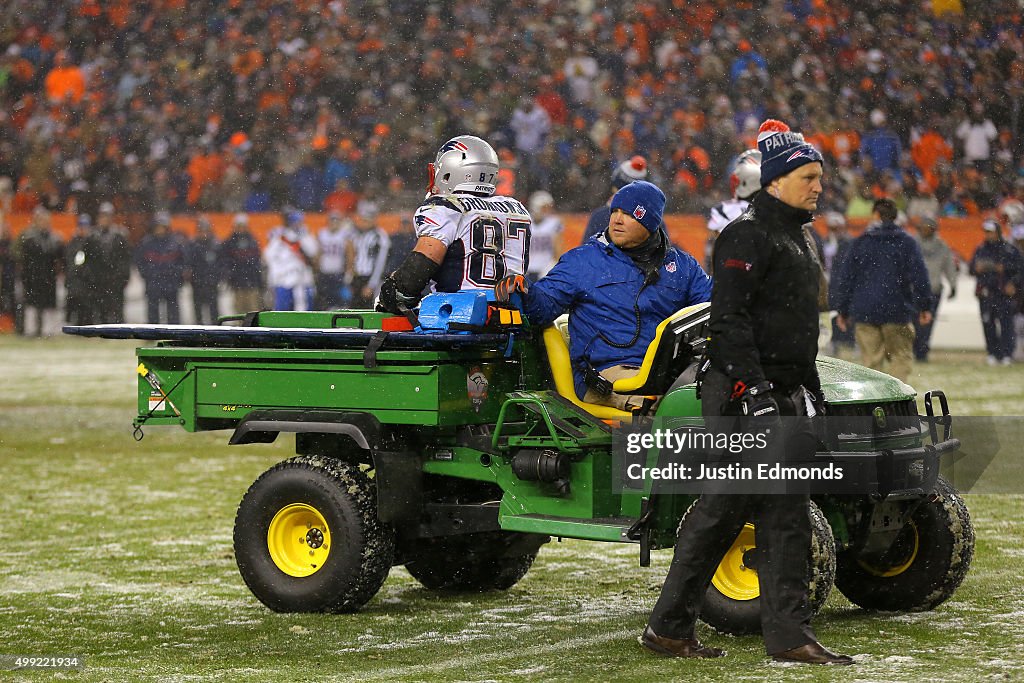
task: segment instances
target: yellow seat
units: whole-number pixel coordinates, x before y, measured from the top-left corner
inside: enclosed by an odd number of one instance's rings
[[[613,407],[583,402],[575,393],[571,362],[568,347],[568,314],[558,317],[551,325],[544,328],[542,335],[556,390],[563,397],[600,419],[630,419],[632,414]],[[657,327],[655,336],[647,350],[640,368],[636,375],[618,380],[613,385],[614,392],[626,394],[635,393],[645,385],[649,378],[666,328],[673,322],[707,308],[709,304],[703,303],[681,309],[661,322]]]
[[[544,328],[542,335],[556,390],[561,396],[600,419],[632,419],[631,414],[613,407],[583,402],[576,395],[567,341],[567,327],[568,315],[563,315],[552,324]],[[560,321],[566,329],[565,336],[559,326]]]

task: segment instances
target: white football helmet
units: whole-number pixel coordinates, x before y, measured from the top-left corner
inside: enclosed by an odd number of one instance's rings
[[[544,206],[554,206],[554,200],[552,196],[549,192],[542,190],[533,193],[529,199],[529,211],[533,214],[539,214]]]
[[[757,149],[748,149],[739,155],[736,160],[730,178],[731,189],[735,197],[746,200],[761,189],[760,172],[761,152]]]
[[[462,135],[449,140],[438,150],[435,160],[429,167],[428,194],[446,194],[458,192],[470,192],[489,196],[494,195],[499,167],[498,156],[490,145],[479,137],[467,135]]]
[[[1016,226],[1024,223],[1024,203],[1018,200],[1011,199],[1003,202],[999,209],[999,213],[1005,216],[1010,226]]]

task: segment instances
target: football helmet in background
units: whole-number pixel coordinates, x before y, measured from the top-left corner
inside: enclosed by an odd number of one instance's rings
[[[554,199],[550,193],[543,190],[532,193],[529,199],[529,210],[532,214],[536,214],[540,213],[541,209],[546,206],[553,207],[554,203]]]
[[[736,160],[730,178],[730,188],[733,195],[737,198],[747,200],[761,188],[760,177],[761,152],[756,149],[748,149],[740,154]]]
[[[1016,226],[1024,224],[1024,203],[1015,199],[1011,199],[1003,202],[997,212],[1005,216],[1010,226]]]

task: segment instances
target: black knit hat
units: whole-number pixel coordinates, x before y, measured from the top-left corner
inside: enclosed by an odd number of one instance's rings
[[[790,130],[789,126],[782,122],[774,119],[768,119],[760,125],[757,141],[758,148],[762,153],[761,168],[761,186],[766,187],[776,178],[785,175],[803,165],[815,162],[823,162],[823,157],[813,146],[806,142],[801,134]]]

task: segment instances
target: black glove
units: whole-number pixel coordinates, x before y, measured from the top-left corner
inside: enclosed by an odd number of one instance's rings
[[[740,414],[748,419],[750,430],[760,431],[779,425],[781,421],[779,405],[771,392],[773,385],[767,381],[763,381],[749,388],[743,382],[738,382],[734,385],[733,398],[739,401]]]
[[[375,303],[375,310],[379,312],[388,312],[399,315],[404,315],[415,307],[418,302],[418,298],[406,295],[400,292],[394,278],[395,273],[390,273],[381,284],[381,288]]]
[[[518,292],[526,294],[529,288],[528,282],[524,276],[518,275],[509,275],[498,281],[494,287],[495,296],[497,300],[502,303],[507,303],[513,293]]]

